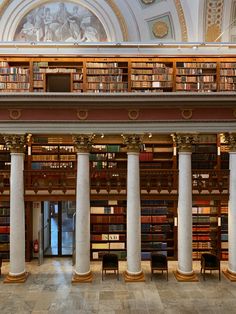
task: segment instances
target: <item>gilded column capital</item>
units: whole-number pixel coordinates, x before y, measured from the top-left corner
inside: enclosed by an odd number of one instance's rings
[[[74,145],[77,151],[78,152],[85,153],[89,153],[93,142],[93,140],[95,136],[94,134],[80,134],[78,135],[73,135],[73,137],[72,137]]]
[[[236,152],[236,133],[225,133],[221,135],[221,137],[224,143],[228,145],[229,147],[229,151],[232,152]]]
[[[181,152],[192,152],[192,144],[195,144],[198,140],[197,136],[196,135],[188,134],[171,134],[173,141],[176,145],[180,153]]]
[[[26,134],[21,135],[15,134],[4,134],[3,137],[4,140],[7,148],[9,149],[11,153],[23,153],[25,152],[25,148],[27,140],[27,138]]]
[[[140,152],[141,147],[142,143],[142,136],[134,134],[130,135],[129,134],[127,135],[122,135],[123,139],[123,143],[127,146],[127,152]]]

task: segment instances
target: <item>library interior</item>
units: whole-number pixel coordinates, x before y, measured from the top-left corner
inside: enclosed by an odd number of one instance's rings
[[[65,313],[66,309],[72,313],[162,313],[203,313],[207,306],[210,313],[233,313],[236,294],[233,290],[236,279],[236,0],[82,0],[60,1],[0,0],[0,299],[3,303],[3,314],[15,309],[7,303],[17,298],[20,313]],[[74,296],[81,293],[78,302]],[[25,297],[19,294],[26,290]]]

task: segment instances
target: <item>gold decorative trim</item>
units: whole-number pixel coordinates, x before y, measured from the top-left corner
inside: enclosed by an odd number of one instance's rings
[[[177,12],[179,18],[180,28],[181,26],[181,31],[182,41],[187,42],[188,40],[188,35],[186,22],[183,9],[180,0],[175,0],[175,4]]]
[[[0,16],[2,16],[5,10],[10,4],[13,0],[6,0],[1,4],[0,5]]]
[[[116,15],[120,25],[123,36],[123,41],[128,41],[129,39],[127,26],[124,18],[120,10],[116,4],[115,4],[114,0],[106,0],[106,1],[112,9],[115,14]]]
[[[236,134],[234,133],[224,133],[223,132],[222,137],[223,142],[229,146],[229,151],[232,152],[236,152]]]
[[[198,141],[198,137],[197,135],[187,134],[171,134],[173,141],[176,145],[180,153],[181,152],[192,152],[192,144],[196,143]]]
[[[236,274],[235,274],[231,272],[229,272],[231,271],[227,269],[222,271],[226,278],[230,280],[232,282],[236,282]]]
[[[139,110],[133,109],[128,111],[128,116],[130,120],[137,120],[139,116]]]
[[[181,112],[182,119],[183,118],[187,120],[192,118],[192,113],[193,115],[192,109],[182,109]]]
[[[78,119],[83,120],[87,120],[88,116],[88,110],[79,109],[78,111],[77,109],[77,115]]]
[[[92,272],[90,270],[90,272],[84,275],[80,275],[76,273],[74,273],[72,277],[72,281],[70,281],[74,284],[79,283],[91,283],[93,278]]]
[[[158,38],[163,38],[167,35],[169,30],[168,26],[165,22],[161,21],[158,21],[153,24],[152,31],[155,37]]]
[[[10,152],[13,153],[24,153],[25,151],[25,149],[27,138],[26,134],[21,135],[15,134],[5,134],[4,133],[3,138],[6,144],[7,148],[9,148]]]
[[[15,275],[7,274],[7,276],[5,278],[3,282],[8,284],[9,283],[24,283],[27,279],[29,275],[29,273],[27,272],[25,272],[19,275],[13,276]]]
[[[177,269],[176,271],[173,272],[177,281],[182,282],[198,282],[199,280],[197,276],[193,271],[193,273],[188,275],[180,273]]]
[[[86,135],[88,134],[77,134],[79,135],[74,135],[72,136],[73,142],[77,152],[84,153],[89,153],[90,151],[91,145],[92,147],[93,140],[95,136],[94,134]]]
[[[9,116],[12,120],[16,120],[20,119],[22,111],[21,109],[9,109]]]
[[[126,271],[124,273],[124,278],[125,282],[145,282],[145,279],[143,271],[142,271],[138,274],[131,274]]]
[[[134,134],[130,135],[126,135],[122,134],[121,136],[122,136],[124,144],[127,146],[127,152],[132,152],[139,153],[141,148],[142,142],[142,136]]]

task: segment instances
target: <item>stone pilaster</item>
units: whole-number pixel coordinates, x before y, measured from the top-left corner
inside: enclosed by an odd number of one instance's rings
[[[236,281],[236,240],[235,242],[236,236],[236,180],[236,134],[230,133],[232,134],[224,134],[223,137],[224,142],[229,145],[229,168],[230,172],[229,185],[229,191],[228,214],[228,268],[225,270],[223,270],[224,275],[231,281]]]
[[[192,144],[196,141],[195,136],[188,134],[175,134],[172,139],[176,142],[179,154],[179,180],[178,215],[178,268],[176,272],[174,272],[177,280],[180,281],[197,281],[197,277],[193,271],[192,264],[192,175],[191,164]]]
[[[93,135],[74,135],[73,139],[77,152],[77,169],[76,192],[76,225],[75,250],[76,252],[74,272],[72,279],[72,283],[92,282],[92,274],[90,268],[90,185],[89,162],[89,153],[92,143]]]
[[[141,144],[141,137],[138,135],[126,135],[128,136],[123,136],[124,142],[127,146],[128,161],[127,170],[127,270],[125,271],[124,276],[126,282],[139,282],[145,280],[143,272],[141,266],[141,215],[140,192],[140,178],[139,159],[139,155]]]
[[[4,135],[3,137],[5,142],[11,153],[11,163],[10,186],[10,270],[3,283],[22,283],[26,281],[28,274],[25,269],[25,217],[24,194],[24,155],[26,140],[26,135],[21,135],[14,134],[12,135]]]

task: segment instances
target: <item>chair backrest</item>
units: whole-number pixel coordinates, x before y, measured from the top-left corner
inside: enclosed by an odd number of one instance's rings
[[[219,265],[219,258],[215,255],[211,253],[203,253],[201,256],[201,263],[205,263],[203,264],[207,267],[218,267]]]
[[[167,257],[165,255],[157,253],[152,253],[151,256],[151,263],[153,267],[165,267],[163,268],[167,267]]]
[[[108,253],[110,254],[104,254],[102,260],[103,267],[110,266],[112,266],[117,267],[118,265],[118,256],[116,254],[112,254]]]

